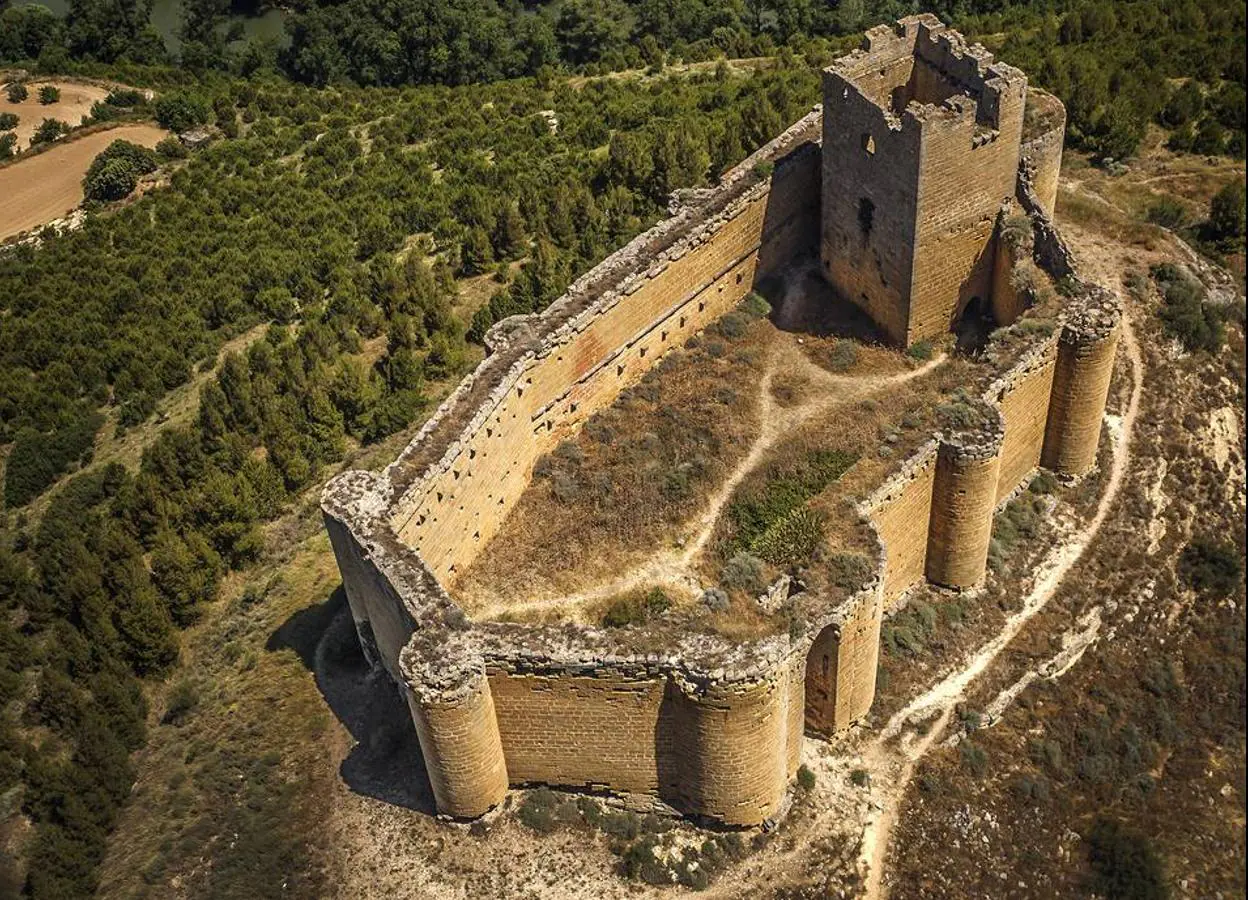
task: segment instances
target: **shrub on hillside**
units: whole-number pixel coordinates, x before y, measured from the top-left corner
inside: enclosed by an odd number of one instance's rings
[[[135,189],[139,177],[155,170],[158,164],[156,154],[148,149],[123,140],[115,140],[93,160],[83,180],[84,193],[87,199],[98,202],[107,202],[121,199],[127,196]]]
[[[4,498],[7,508],[23,506],[47,489],[57,478],[73,464],[89,460],[94,444],[94,436],[103,420],[100,414],[92,414],[72,422],[51,434],[45,434],[33,429],[23,429],[18,432],[5,466]]]
[[[1214,352],[1221,348],[1226,335],[1220,311],[1206,303],[1206,292],[1200,282],[1178,266],[1165,263],[1153,267],[1152,273],[1164,301],[1158,314],[1167,332],[1191,352],[1202,350]]]
[[[36,130],[31,139],[32,146],[40,144],[53,142],[70,131],[70,125],[60,120],[48,118],[43,120]]]
[[[1186,218],[1186,210],[1181,203],[1170,197],[1162,197],[1149,206],[1147,213],[1147,218],[1150,223],[1169,229],[1176,229],[1182,227]]]
[[[175,132],[182,132],[207,123],[211,107],[205,99],[197,95],[186,93],[174,93],[160,98],[155,105],[155,114],[158,122],[164,127]]]
[[[105,99],[105,103],[111,106],[127,108],[143,105],[145,101],[142,93],[138,90],[121,88],[118,88],[111,91]]]
[[[577,824],[581,819],[581,812],[576,802],[547,788],[543,787],[526,794],[519,804],[518,815],[522,824],[539,833],[550,833],[560,825]]]
[[[12,103],[20,103],[26,100],[29,94],[27,87],[22,83],[16,82],[9,85],[6,89],[6,93],[8,100]]]
[[[844,474],[857,459],[854,455],[838,451],[817,451],[793,469],[778,474],[759,488],[733,500],[727,511],[736,528],[734,546],[760,554],[761,542],[767,541],[767,532],[780,524],[812,498]],[[797,524],[794,534],[809,535],[812,522],[808,520]]]
[[[932,359],[934,347],[931,341],[924,339],[912,344],[906,351],[907,355],[914,359],[924,361]]]
[[[0,160],[12,158],[16,153],[16,149],[17,139],[15,133],[8,133],[0,134]]]
[[[646,592],[637,592],[618,598],[611,603],[604,614],[602,622],[604,626],[613,628],[636,624],[643,624],[653,617],[661,614],[671,606],[671,601],[661,588],[655,587]]]
[[[1227,184],[1215,194],[1210,203],[1208,220],[1204,225],[1211,239],[1221,241],[1243,240],[1245,233],[1245,206],[1246,200],[1244,180],[1240,179]]]
[[[61,95],[60,89],[52,85],[42,85],[39,90],[39,102],[44,105],[50,105],[59,102]]]
[[[101,202],[115,201],[128,196],[136,188],[138,177],[132,165],[125,159],[112,159],[99,166],[83,182],[86,199]]]
[[[1238,586],[1242,575],[1242,561],[1234,546],[1207,539],[1196,539],[1189,543],[1180,554],[1178,565],[1178,574],[1186,586],[1199,593],[1216,597],[1224,597],[1233,593]]]
[[[9,131],[15,129],[19,123],[20,119],[16,114],[5,112],[0,112],[0,131]]]
[[[189,152],[183,143],[177,137],[171,136],[165,138],[158,142],[155,148],[155,152],[158,158],[163,161],[169,161],[179,159],[183,159],[189,156]]]
[[[1094,825],[1089,839],[1091,864],[1094,872],[1089,888],[1109,900],[1165,900],[1169,895],[1162,860],[1146,837],[1130,832],[1117,822],[1102,818]]]
[[[738,589],[751,594],[756,594],[766,588],[765,573],[762,561],[756,555],[743,551],[734,555],[721,570],[721,581],[728,589]]]
[[[89,115],[84,117],[83,124],[90,122],[107,122],[116,120],[120,115],[117,108],[100,101],[96,101],[92,105]]]
[[[841,339],[836,341],[832,348],[825,353],[827,367],[832,371],[838,373],[846,372],[857,363],[857,345],[853,340]]]

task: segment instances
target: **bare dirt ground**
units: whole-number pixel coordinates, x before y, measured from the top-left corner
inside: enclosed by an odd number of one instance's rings
[[[152,148],[169,133],[152,124],[124,124],[114,128],[92,133],[77,139],[64,139],[50,149],[0,169],[0,241],[60,218],[78,206],[83,200],[82,179],[92,160],[114,140],[121,139]]]
[[[54,81],[25,82],[28,89],[28,98],[20,103],[11,103],[3,93],[5,85],[0,85],[0,112],[10,112],[19,116],[19,122],[15,131],[18,141],[17,149],[21,151],[30,148],[30,140],[43,119],[57,119],[73,127],[78,127],[83,117],[89,114],[94,103],[105,99],[109,92],[106,88],[90,84]],[[56,103],[44,105],[38,100],[39,89],[46,85],[51,85],[60,89],[60,98]]]
[[[657,585],[670,590],[678,597],[695,598],[708,586],[699,578],[699,563],[724,509],[743,480],[762,465],[776,444],[791,437],[801,426],[817,416],[827,416],[881,392],[902,387],[909,382],[926,377],[946,361],[942,354],[918,367],[887,375],[835,375],[815,365],[798,348],[795,336],[783,335],[783,340],[772,350],[758,388],[759,428],[745,455],[719,484],[695,518],[682,529],[688,535],[677,549],[663,549],[629,567],[625,575],[608,577],[572,593],[520,598],[502,598],[472,607],[473,615],[489,619],[507,613],[518,617],[556,609],[573,620],[585,620],[578,613],[608,598]],[[781,408],[772,392],[773,379],[782,371],[786,377],[801,376],[811,387],[798,403]]]

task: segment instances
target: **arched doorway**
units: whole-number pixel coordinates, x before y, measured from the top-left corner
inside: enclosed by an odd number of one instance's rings
[[[820,733],[829,734],[835,730],[840,631],[836,625],[829,625],[822,630],[813,643],[807,658],[805,682],[805,723],[807,728]]]

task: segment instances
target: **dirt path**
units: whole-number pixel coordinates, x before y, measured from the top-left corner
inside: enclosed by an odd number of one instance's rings
[[[1021,608],[1008,619],[1002,631],[956,671],[893,716],[865,753],[875,784],[887,785],[879,801],[881,813],[864,827],[861,860],[867,868],[866,899],[873,900],[887,896],[883,878],[891,830],[917,763],[939,741],[955,708],[968,689],[1029,622],[1051,600],[1067,576],[1095,538],[1113,506],[1131,460],[1131,439],[1139,409],[1145,365],[1129,321],[1123,318],[1123,343],[1130,362],[1132,386],[1128,407],[1114,436],[1113,454],[1106,486],[1093,519],[1077,534],[1053,550],[1037,569],[1033,585]],[[888,745],[908,723],[922,721],[937,716],[921,738],[905,735],[894,748]]]
[[[921,366],[888,376],[858,376],[833,374],[812,363],[805,355],[791,347],[773,354],[759,385],[759,417],[762,427],[749,450],[692,523],[697,535],[681,549],[660,551],[639,564],[630,566],[627,574],[600,582],[576,593],[497,602],[474,612],[475,617],[488,618],[505,614],[529,613],[558,607],[577,611],[592,603],[658,585],[692,598],[703,590],[694,567],[713,535],[720,515],[743,480],[758,467],[777,444],[811,418],[929,374],[947,359],[939,354]],[[807,401],[786,409],[778,408],[770,388],[783,363],[808,378],[816,389]]]
[[[169,133],[152,124],[125,124],[120,126],[62,142],[48,150],[0,169],[0,241],[48,223],[64,216],[83,202],[82,178],[93,159],[114,140],[121,139],[152,148]]]

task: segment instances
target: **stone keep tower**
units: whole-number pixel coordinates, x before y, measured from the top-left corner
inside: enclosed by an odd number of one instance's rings
[[[893,342],[905,345],[946,333],[969,308],[989,309],[994,257],[994,227],[1001,204],[1015,195],[1027,80],[1021,71],[996,61],[980,45],[968,46],[960,34],[947,29],[935,16],[926,13],[868,30],[862,48],[840,59],[824,71],[821,259],[826,277],[840,294],[864,309]]]

